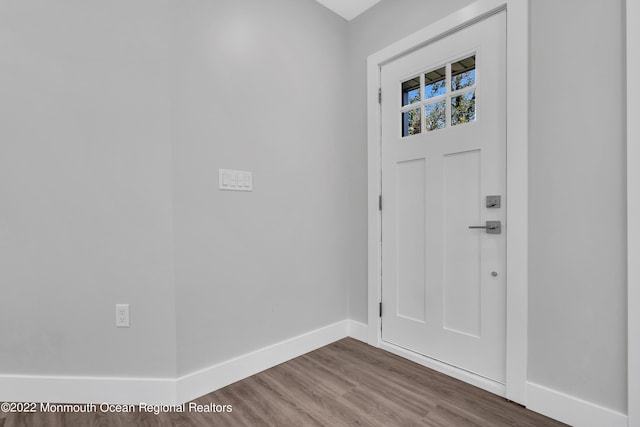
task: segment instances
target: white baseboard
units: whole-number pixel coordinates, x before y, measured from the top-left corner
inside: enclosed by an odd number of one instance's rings
[[[272,345],[187,375],[177,379],[177,403],[183,403],[191,400],[270,368],[341,339],[348,336],[350,320],[345,320]]]
[[[86,377],[0,375],[0,401],[21,402],[78,403],[109,403],[132,404],[146,403],[151,404],[171,404],[175,402],[175,379],[136,378]]]
[[[506,389],[504,384],[491,380],[481,376],[425,356],[408,350],[387,342],[381,341],[380,348],[417,363],[467,383],[505,398],[506,393]]]
[[[348,336],[368,344],[368,325],[352,320],[348,320]]]
[[[0,401],[29,402],[80,403],[161,404],[177,404],[186,402],[238,381],[348,336],[367,343],[368,326],[354,320],[344,320],[315,330],[178,378],[132,378],[0,375]],[[626,427],[629,419],[626,415],[533,383],[527,383],[527,408],[576,427]],[[382,341],[380,347],[395,354],[501,396],[505,395],[504,385]]]
[[[352,332],[357,337],[362,335],[363,324],[352,325],[350,320],[344,320],[269,346],[179,378],[135,378],[7,375],[0,375],[0,401],[19,402],[80,403],[115,403],[136,405],[142,403],[155,404],[180,404],[208,393],[346,337]]]
[[[530,382],[527,385],[527,408],[534,411],[576,427],[627,427],[628,423],[628,417],[623,414],[577,398]]]

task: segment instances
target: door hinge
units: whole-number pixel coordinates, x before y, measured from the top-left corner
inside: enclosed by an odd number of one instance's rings
[[[379,317],[382,317],[382,302],[379,302]]]
[[[382,93],[381,88],[379,88],[378,93],[378,99],[380,105],[382,101]]]
[[[379,209],[381,212],[382,208],[382,195],[379,195]]]

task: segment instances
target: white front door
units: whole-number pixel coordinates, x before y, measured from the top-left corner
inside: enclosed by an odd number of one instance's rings
[[[382,340],[499,382],[505,382],[506,242],[506,72],[505,12],[501,12],[384,65],[381,70],[382,108]],[[488,230],[469,226],[487,226],[487,221],[500,221],[501,231],[490,222]]]

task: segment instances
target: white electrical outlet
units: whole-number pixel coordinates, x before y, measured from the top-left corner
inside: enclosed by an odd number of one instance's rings
[[[129,304],[116,304],[116,327],[130,327],[129,316]]]

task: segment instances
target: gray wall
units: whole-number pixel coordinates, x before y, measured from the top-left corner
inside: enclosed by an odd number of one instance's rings
[[[99,375],[171,377],[219,362],[347,318],[348,208],[347,103],[347,22],[311,0],[221,2],[140,0],[133,2],[28,1],[6,0],[0,6],[0,139],[0,212],[1,352],[0,374]],[[218,167],[253,170],[253,193],[220,192],[217,187]],[[114,328],[114,303],[131,303],[131,329]],[[177,360],[176,333],[180,351]]]
[[[184,374],[346,318],[349,253],[348,212],[349,165],[347,132],[347,22],[312,0],[264,0],[226,1],[187,0],[173,3],[174,37],[174,167],[176,287],[179,374]],[[218,168],[253,170],[253,193],[218,191]]]
[[[3,293],[0,303],[0,374],[172,376],[201,368],[347,318],[348,232],[347,79],[347,22],[312,0],[247,1],[235,2],[137,0],[133,2],[31,1],[5,0],[0,5],[0,201],[0,278]],[[218,167],[253,170],[253,193],[220,192],[217,187]],[[131,303],[131,329],[114,328],[114,303]],[[176,332],[181,350],[177,363]]]
[[[539,384],[626,413],[626,255],[625,200],[624,73],[623,2],[603,0],[578,1],[532,0],[531,5],[530,219],[529,346],[529,379]],[[366,252],[366,223],[356,221],[366,217],[366,62],[367,56],[461,7],[471,1],[443,2],[411,0],[384,0],[350,23],[350,55],[353,110],[358,112],[354,119],[351,150],[353,183],[350,199],[351,222],[359,225],[351,230],[354,259],[350,272],[350,315],[352,319],[367,323]]]
[[[0,4],[0,262],[0,374],[63,375],[101,375],[171,377],[175,375],[175,327],[171,229],[171,161],[169,96],[168,92],[167,3],[154,0],[92,2],[76,0],[3,0]],[[115,303],[131,303],[131,329],[115,329]]]
[[[531,2],[531,84],[530,197],[529,380],[626,413],[626,200],[624,32],[624,2],[620,0],[561,1],[535,0]]]

